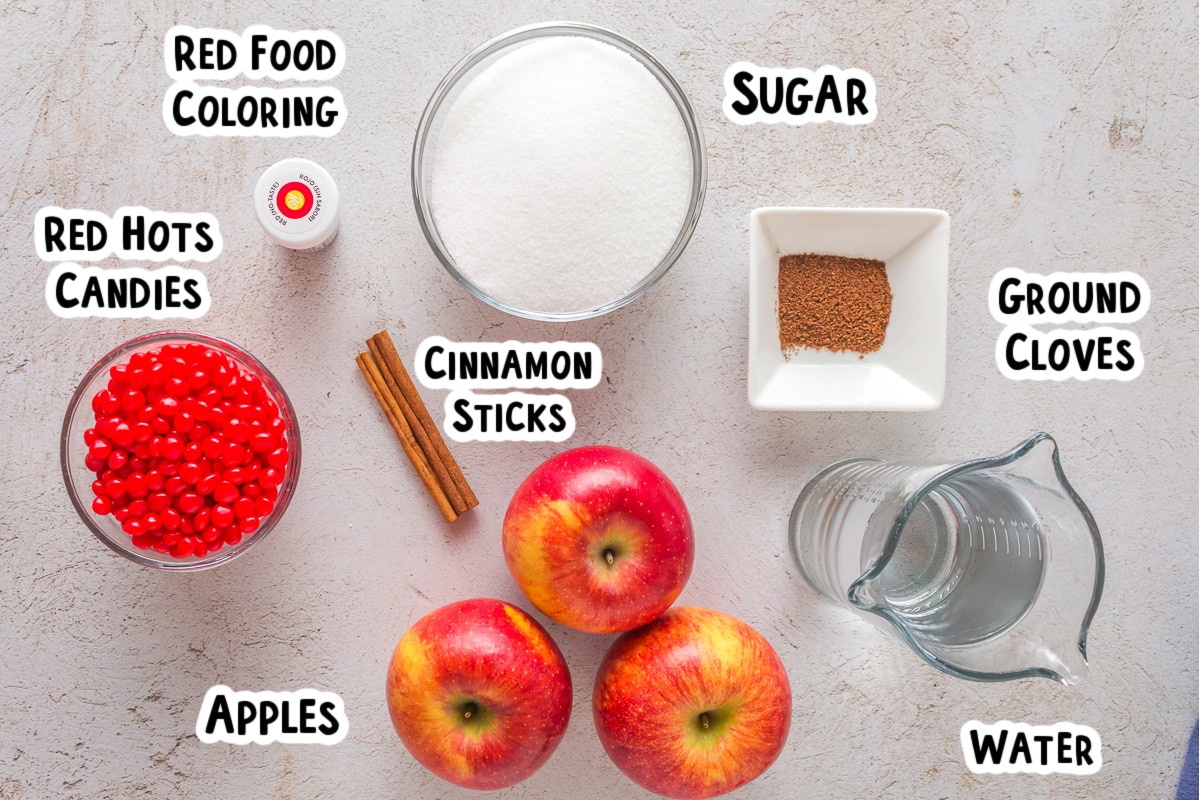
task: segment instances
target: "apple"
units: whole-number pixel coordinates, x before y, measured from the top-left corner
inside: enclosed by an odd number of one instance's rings
[[[410,627],[397,644],[387,670],[386,697],[393,725],[407,749],[424,767],[451,783],[471,789],[500,789],[527,779],[547,761],[564,735],[571,711],[572,687],[569,670],[559,649],[541,624],[516,606],[494,599],[472,599],[450,604],[425,615]]]
[[[665,474],[645,458],[617,447],[587,446],[560,453],[537,467],[516,490],[503,522],[503,546],[506,562],[518,586],[536,607],[555,621],[576,629],[598,634],[631,630],[655,619],[675,601],[690,576],[694,554],[692,524],[681,495]]]
[[[787,739],[791,715],[791,690],[783,664],[770,644],[748,624],[720,612],[694,607],[677,607],[642,628],[623,634],[613,645],[600,666],[593,693],[593,716],[603,747],[619,769],[645,789],[672,798],[710,798],[733,790],[755,779],[775,761]]]

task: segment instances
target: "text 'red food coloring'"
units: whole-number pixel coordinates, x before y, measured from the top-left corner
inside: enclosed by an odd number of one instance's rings
[[[84,464],[94,473],[92,511],[101,516],[113,515],[135,547],[181,558],[201,557],[256,533],[275,508],[291,459],[285,419],[260,378],[224,353],[200,344],[167,344],[155,350],[135,354],[110,368],[108,384],[91,398],[96,424],[82,433],[88,452]]]

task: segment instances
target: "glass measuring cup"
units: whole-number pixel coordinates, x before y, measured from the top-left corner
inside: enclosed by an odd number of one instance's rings
[[[1062,473],[1057,445],[1049,434],[1039,433],[1003,455],[959,463],[850,459],[828,466],[802,489],[790,517],[789,542],[792,556],[805,579],[817,592],[873,621],[885,620],[920,657],[951,675],[984,682],[1043,676],[1073,686],[1086,676],[1086,637],[1103,588],[1104,558],[1096,521]]]

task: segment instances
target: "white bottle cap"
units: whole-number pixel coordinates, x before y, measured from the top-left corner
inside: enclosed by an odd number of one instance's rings
[[[340,213],[337,187],[328,172],[316,163],[306,159],[290,158],[274,164],[261,175],[254,192],[254,206],[257,217],[269,237],[282,246],[297,250],[316,250],[330,243],[336,235],[340,220]]]

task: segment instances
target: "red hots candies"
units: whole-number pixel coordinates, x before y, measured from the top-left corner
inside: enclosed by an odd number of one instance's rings
[[[128,361],[109,368],[110,382],[91,398],[96,424],[83,433],[88,450],[85,465],[94,473],[92,510],[99,515],[113,515],[136,546],[179,557],[202,556],[254,534],[274,508],[289,465],[289,446],[280,409],[259,378],[227,355],[202,344],[167,344],[155,350],[132,355]]]

